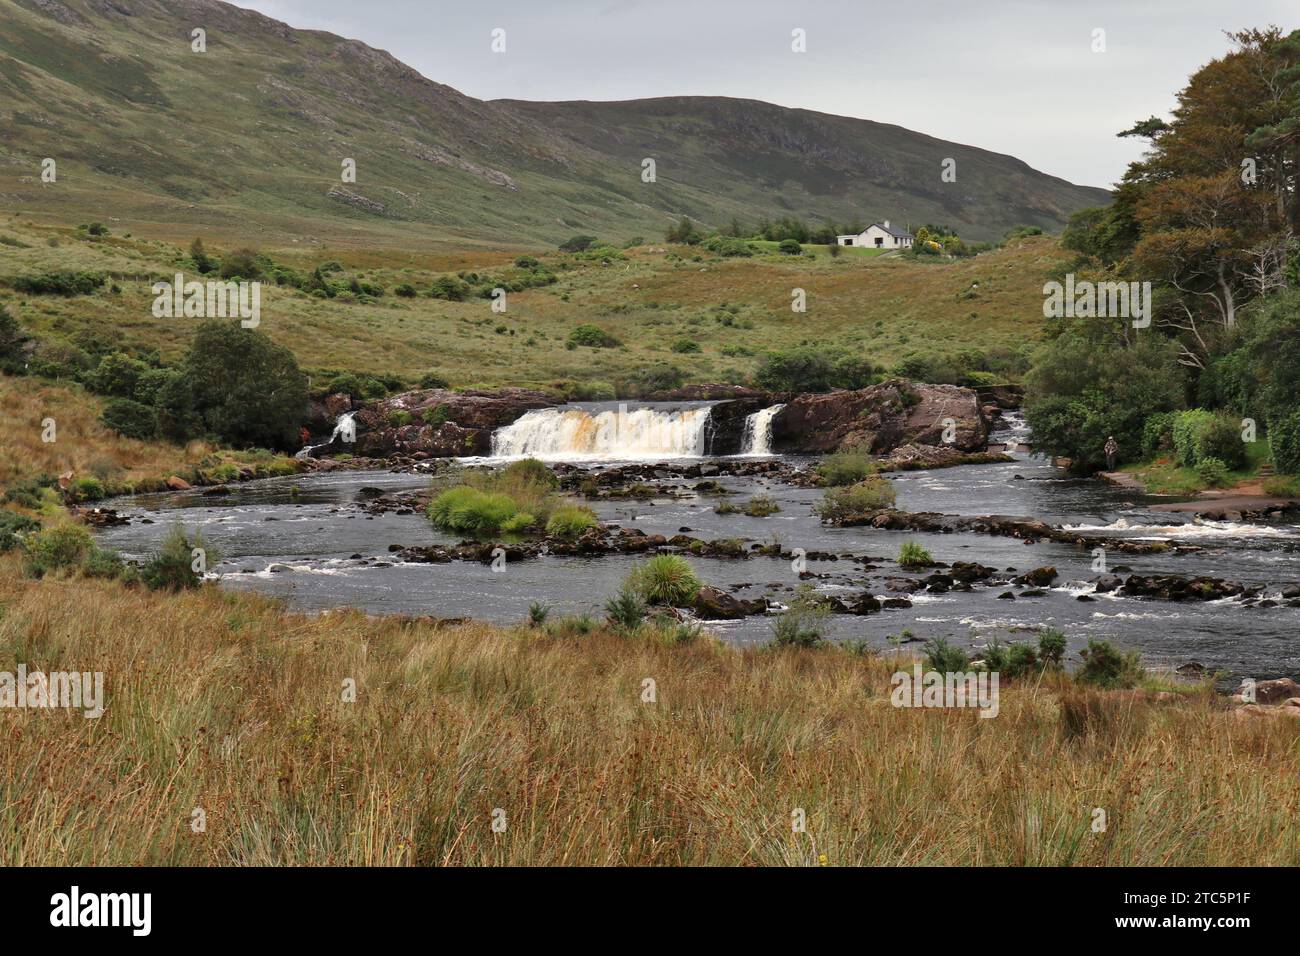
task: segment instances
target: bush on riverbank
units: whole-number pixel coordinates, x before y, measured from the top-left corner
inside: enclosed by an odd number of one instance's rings
[[[166,535],[159,550],[150,556],[140,571],[140,578],[149,589],[175,591],[196,588],[202,583],[203,574],[217,559],[217,555],[207,547],[200,534],[196,533],[191,541],[180,526],[173,526]]]
[[[1195,467],[1207,459],[1218,459],[1229,471],[1240,467],[1246,457],[1242,439],[1240,419],[1224,413],[1216,413],[1199,408],[1179,413],[1174,416],[1169,430],[1172,443],[1181,464],[1186,467]]]

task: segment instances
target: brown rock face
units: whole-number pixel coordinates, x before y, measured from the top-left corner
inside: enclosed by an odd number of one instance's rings
[[[1281,704],[1300,694],[1300,685],[1290,678],[1280,678],[1282,679],[1258,681],[1255,686],[1255,702],[1263,705]]]
[[[961,451],[980,451],[987,442],[988,424],[974,390],[953,385],[933,385],[892,380],[859,390],[800,395],[792,399],[773,419],[773,449],[780,452],[825,453],[854,446],[880,455],[907,443],[936,446],[949,445]],[[951,442],[943,440],[948,418],[952,424]]]
[[[495,429],[511,423],[530,410],[560,404],[559,398],[524,388],[504,388],[499,390],[472,390],[459,392],[443,389],[419,390],[365,404],[355,415],[356,439],[354,453],[361,456],[383,458],[398,454],[423,454],[429,457],[442,457],[489,454],[492,433]]]

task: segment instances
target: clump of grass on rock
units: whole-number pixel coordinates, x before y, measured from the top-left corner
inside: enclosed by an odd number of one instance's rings
[[[666,554],[653,556],[633,569],[625,582],[627,589],[637,595],[648,605],[664,605],[674,607],[687,607],[694,603],[702,584],[691,563],[679,555]]]
[[[899,565],[906,569],[913,569],[929,567],[934,563],[929,551],[915,541],[905,541],[901,547],[898,561]]]
[[[427,515],[433,523],[444,530],[480,537],[501,533],[515,535],[546,527],[554,514],[560,514],[564,508],[553,491],[558,481],[549,468],[537,459],[522,459],[499,471],[470,473],[463,476],[460,483],[441,492],[428,504]],[[569,508],[557,528],[572,529],[582,522],[575,509]]]

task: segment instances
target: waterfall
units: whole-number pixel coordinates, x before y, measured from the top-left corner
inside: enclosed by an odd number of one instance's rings
[[[751,413],[745,421],[740,454],[745,455],[763,456],[772,454],[771,448],[772,436],[772,423],[775,416],[785,405],[779,404]]]
[[[711,407],[660,407],[646,406],[629,409],[624,403],[616,408],[553,407],[529,411],[513,423],[497,430],[492,437],[492,457],[530,456],[545,459],[648,459],[704,456],[706,448],[706,429]]]
[[[342,434],[349,436],[344,440],[353,441],[355,436],[355,427],[353,423],[355,412],[349,411],[340,414],[336,420],[333,430],[328,440],[317,444],[304,446],[294,457],[298,459],[305,459],[313,457],[312,452],[318,449],[329,447]]]

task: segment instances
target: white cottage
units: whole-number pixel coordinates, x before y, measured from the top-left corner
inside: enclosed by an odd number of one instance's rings
[[[881,223],[874,223],[858,235],[837,235],[837,241],[840,246],[852,246],[887,249],[901,249],[911,247],[914,241],[914,236],[906,230],[891,226],[889,220],[885,220]]]

